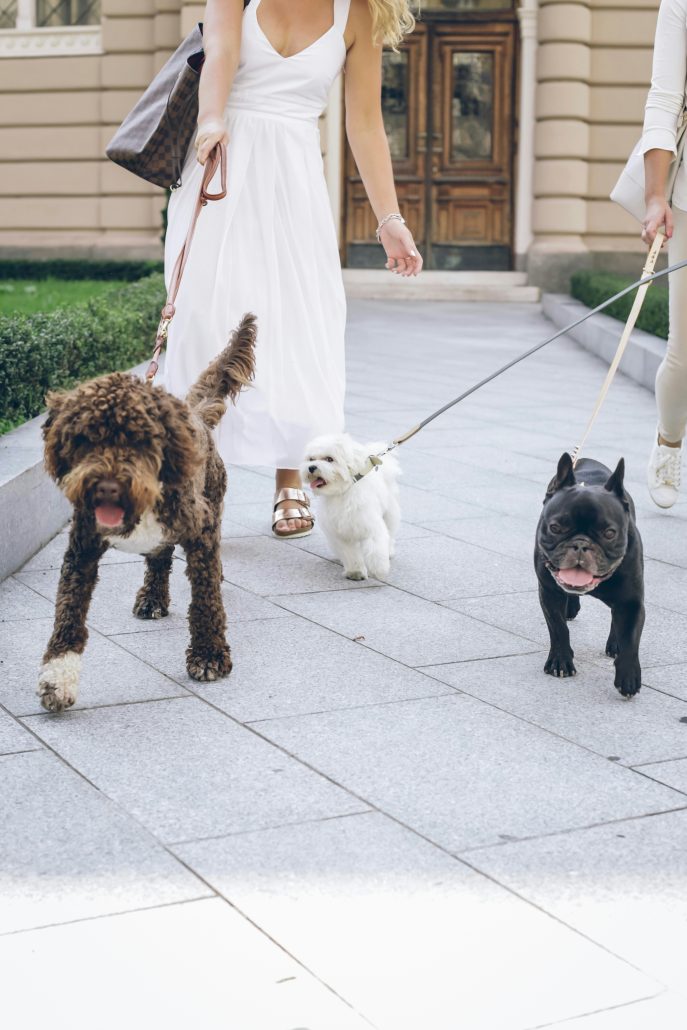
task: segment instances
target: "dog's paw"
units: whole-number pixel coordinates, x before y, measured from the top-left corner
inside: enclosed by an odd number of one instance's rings
[[[232,664],[230,648],[226,646],[220,650],[206,654],[197,654],[188,649],[187,654],[187,670],[190,677],[199,681],[214,681],[228,676],[232,669]]]
[[[605,654],[611,658],[617,658],[619,651],[617,641],[614,634],[612,632],[608,638],[605,648]]]
[[[572,655],[550,653],[544,667],[545,673],[559,678],[570,677],[576,675],[576,669],[574,665]]]
[[[355,581],[362,581],[367,579],[367,574],[365,571],[357,570],[349,570],[345,572],[346,578]]]
[[[620,666],[616,661],[616,669],[614,683],[615,687],[623,697],[628,698],[634,697],[641,690],[641,668],[638,661],[621,664]]]
[[[50,659],[41,667],[37,692],[40,698],[42,706],[49,712],[60,712],[72,706],[77,701],[81,658],[78,653],[71,651]]]
[[[152,596],[146,593],[143,588],[137,594],[133,608],[133,614],[138,618],[145,620],[154,620],[163,618],[167,616],[169,612],[167,605],[158,597]]]

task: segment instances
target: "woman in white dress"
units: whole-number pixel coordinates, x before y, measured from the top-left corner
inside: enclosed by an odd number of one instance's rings
[[[271,527],[277,536],[301,536],[311,532],[313,521],[297,470],[310,437],[343,430],[345,300],[336,235],[323,169],[317,125],[335,77],[345,69],[346,133],[379,225],[378,237],[387,255],[386,268],[403,276],[419,274],[423,262],[400,214],[381,109],[381,44],[397,44],[414,23],[406,0],[249,0],[244,12],[244,0],[207,0],[204,22],[205,61],[200,81],[196,152],[188,158],[180,187],[171,197],[166,245],[168,275],[184,239],[206,158],[218,141],[228,144],[228,196],[205,211],[199,221],[178,297],[167,349],[165,379],[168,389],[182,397],[202,369],[224,348],[230,332],[247,310],[258,318],[255,381],[219,425],[218,445],[225,462],[276,468],[276,493]]]

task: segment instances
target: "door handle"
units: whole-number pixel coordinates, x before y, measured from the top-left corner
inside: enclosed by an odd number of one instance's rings
[[[437,153],[443,153],[443,133],[439,132],[433,132],[432,135],[433,144],[432,147],[432,152]]]
[[[417,144],[416,149],[417,153],[421,154],[426,153],[427,147],[427,132],[417,132]]]

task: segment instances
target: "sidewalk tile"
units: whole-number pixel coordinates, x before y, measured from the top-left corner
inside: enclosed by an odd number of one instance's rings
[[[457,695],[263,722],[257,727],[260,733],[348,789],[455,853],[506,838],[539,835],[682,806],[685,795],[651,782],[627,768],[596,755],[468,696]]]
[[[60,717],[36,716],[26,721],[33,731],[69,763],[164,841],[185,840],[310,819],[322,818],[365,809],[366,805],[201,701],[193,698],[66,713]]]

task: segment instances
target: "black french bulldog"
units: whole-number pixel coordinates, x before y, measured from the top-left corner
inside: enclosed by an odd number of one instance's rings
[[[606,654],[615,659],[615,686],[624,697],[634,696],[641,688],[641,671],[638,652],[644,620],[643,550],[641,538],[636,526],[634,503],[624,488],[624,461],[622,457],[613,473],[600,462],[590,459],[581,459],[574,470],[571,455],[563,453],[556,474],[549,484],[536,534],[535,567],[539,583],[539,597],[550,635],[550,651],[543,670],[550,675],[565,677],[576,674],[567,621],[574,619],[580,610],[580,596],[589,593],[611,608],[611,629],[606,645]]]

